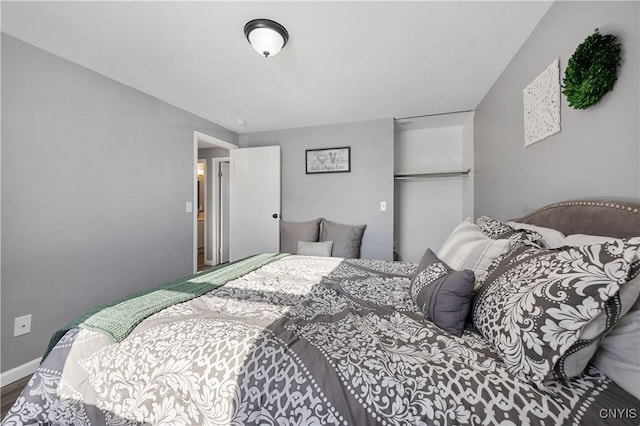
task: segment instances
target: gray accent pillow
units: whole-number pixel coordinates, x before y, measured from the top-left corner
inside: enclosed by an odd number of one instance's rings
[[[333,245],[332,256],[346,258],[360,258],[360,249],[362,238],[367,225],[358,225],[354,226],[348,225],[343,225],[323,219],[321,228],[320,241],[333,241]]]
[[[282,221],[280,224],[280,252],[294,254],[296,254],[298,250],[298,241],[317,242],[319,235],[320,218],[314,220],[306,222],[290,222]]]
[[[333,241],[319,242],[311,242],[299,241],[298,244],[297,254],[299,255],[316,256],[327,257],[331,256],[333,244]]]
[[[449,333],[457,336],[461,336],[470,307],[475,276],[472,270],[455,271],[450,268],[435,255],[431,250],[427,249],[420,260],[417,272],[412,280],[410,288],[411,297],[425,317]]]
[[[640,267],[636,254],[640,246],[640,237],[577,247],[563,247],[556,249],[538,250],[525,246],[505,257],[487,274],[473,303],[473,323],[478,330],[494,347],[510,373],[522,381],[531,382],[540,386],[549,380],[564,380],[579,375],[585,368],[600,342],[619,320],[621,311],[620,293],[629,280],[637,275]]]

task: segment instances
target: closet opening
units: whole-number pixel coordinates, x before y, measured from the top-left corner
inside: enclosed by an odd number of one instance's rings
[[[417,263],[427,247],[436,251],[454,228],[466,217],[473,216],[473,122],[473,111],[458,112],[396,119],[394,135],[394,259]]]

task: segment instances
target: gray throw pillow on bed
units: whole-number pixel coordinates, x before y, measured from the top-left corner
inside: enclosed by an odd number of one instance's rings
[[[431,250],[427,249],[421,259],[416,273],[412,280],[410,288],[411,297],[425,317],[449,333],[458,336],[462,334],[470,307],[475,277],[473,271],[469,270],[454,271],[435,255]]]
[[[327,257],[331,256],[333,244],[333,241],[319,242],[312,242],[298,241],[298,247],[297,254],[299,255],[316,256]]]
[[[320,218],[314,220],[306,222],[290,222],[282,221],[280,224],[280,252],[285,253],[296,254],[298,250],[298,241],[317,242],[319,235]]]
[[[332,256],[346,258],[360,258],[360,249],[362,238],[367,225],[358,225],[354,226],[348,225],[344,225],[322,219],[322,223],[320,241],[333,241],[333,245]]]

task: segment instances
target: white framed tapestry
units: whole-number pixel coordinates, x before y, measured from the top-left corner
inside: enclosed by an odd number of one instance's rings
[[[557,58],[523,90],[524,118],[524,146],[527,146],[546,138],[561,131],[560,122],[560,78],[559,61]]]

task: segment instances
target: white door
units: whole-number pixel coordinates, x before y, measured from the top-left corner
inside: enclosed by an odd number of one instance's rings
[[[279,251],[280,183],[280,146],[270,146],[268,147],[247,148],[230,150],[230,201],[229,260],[234,261],[254,254]]]

